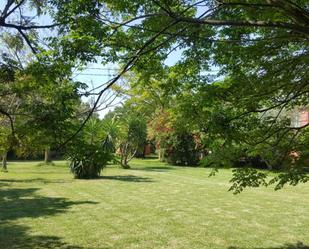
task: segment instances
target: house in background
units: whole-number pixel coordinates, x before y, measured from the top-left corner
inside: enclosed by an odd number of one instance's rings
[[[309,107],[303,107],[295,109],[291,115],[291,123],[292,127],[298,128],[300,127],[304,127],[309,124]],[[292,157],[294,157],[295,160],[298,160],[301,154],[300,152],[294,151],[290,153],[291,158]],[[304,166],[309,167],[309,158],[305,158],[304,162]]]
[[[305,109],[304,109],[300,111],[299,119],[299,123],[300,127],[307,125],[309,122],[309,108]]]
[[[298,127],[302,127],[308,124],[309,122],[309,107],[302,107],[304,108],[299,108],[293,111],[293,113],[291,115],[291,120],[292,126],[296,128]]]

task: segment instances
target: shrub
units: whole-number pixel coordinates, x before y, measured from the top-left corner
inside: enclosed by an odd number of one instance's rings
[[[102,145],[93,144],[89,144],[85,143],[79,143],[78,146],[74,146],[72,150],[69,152],[70,168],[71,172],[74,174],[74,178],[81,179],[86,179],[97,178],[100,174],[103,169],[107,165],[108,161],[112,160],[112,154],[108,151],[104,149],[104,144]]]
[[[220,146],[214,147],[210,154],[207,155],[201,160],[200,165],[204,167],[231,168],[229,167],[236,168],[245,168],[249,167],[259,169],[269,169],[267,162],[259,155],[254,154],[249,152],[247,148],[238,144],[232,144],[230,145]]]
[[[269,167],[266,162],[266,161],[261,158],[262,157],[258,155],[256,156],[244,156],[233,162],[232,166],[235,167],[250,167],[258,169],[269,169]]]
[[[211,152],[209,153],[201,160],[200,165],[203,167],[212,167],[225,168],[229,168],[232,166],[236,167],[241,167],[247,164],[246,158],[246,154],[241,146],[233,146],[223,145],[219,143],[222,141],[218,141],[218,143],[211,147],[210,150]]]
[[[195,166],[198,164],[199,160],[199,152],[196,145],[193,134],[182,132],[184,133],[175,133],[169,138],[168,142],[167,157],[167,161],[169,164],[183,166]]]

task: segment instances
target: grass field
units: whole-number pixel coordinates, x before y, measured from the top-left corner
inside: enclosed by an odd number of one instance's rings
[[[54,166],[38,166],[34,163],[9,163],[9,173],[0,173],[0,249],[21,248],[25,249],[40,248],[117,248],[189,248],[228,248],[232,249],[249,248],[309,248],[309,183],[293,187],[287,187],[279,192],[264,188],[248,190],[236,196],[227,191],[231,174],[230,170],[221,170],[217,176],[208,178],[209,169],[171,167],[153,160],[137,160],[131,163],[132,169],[126,170],[115,167],[109,167],[103,171],[102,178],[95,180],[74,180],[65,163],[59,162]]]

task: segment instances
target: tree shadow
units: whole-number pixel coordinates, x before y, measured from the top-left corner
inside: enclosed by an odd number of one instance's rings
[[[1,182],[1,179],[0,181],[0,188],[6,186],[7,186],[9,185],[5,182]]]
[[[35,236],[28,234],[29,227],[13,224],[14,221],[21,218],[33,218],[50,216],[59,213],[64,212],[72,206],[74,205],[91,204],[96,204],[96,202],[84,201],[69,201],[65,198],[51,197],[47,197],[41,196],[35,193],[39,188],[33,188],[19,189],[16,188],[12,189],[0,189],[0,248],[23,248],[27,249],[38,248],[63,248],[68,249],[75,248],[80,249],[83,247],[71,246],[62,241],[61,237],[51,236]]]
[[[292,244],[288,243],[281,246],[275,247],[256,247],[253,249],[309,249],[309,245],[306,245],[301,242],[296,242],[298,243]],[[248,248],[234,246],[230,246],[232,247],[228,247],[228,249],[250,249]]]
[[[154,182],[151,178],[147,177],[141,177],[133,175],[117,175],[113,176],[101,176],[97,179],[113,180],[129,182]]]
[[[26,249],[35,249],[33,248],[48,249],[60,248],[65,249],[83,249],[83,247],[76,246],[70,245],[62,241],[60,237],[54,236],[33,236],[28,234],[29,227],[24,226],[5,223],[0,225],[1,232],[0,235],[0,248],[21,249],[21,248]]]
[[[55,179],[51,180],[53,179],[36,178],[32,178],[28,179],[22,179],[18,180],[14,179],[2,179],[0,180],[0,184],[3,183],[41,183],[45,184],[56,183],[67,183],[75,181],[73,180],[75,179],[69,180]]]
[[[131,170],[139,170],[146,171],[161,172],[168,172],[170,170],[175,170],[175,168],[167,166],[154,166],[150,167],[143,167],[131,168]]]
[[[3,221],[21,218],[25,217],[29,217],[33,218],[42,216],[51,215],[64,211],[73,205],[90,204],[96,204],[96,202],[86,201],[69,201],[65,198],[51,197],[47,197],[36,195],[35,192],[39,189],[37,188],[17,189],[2,189],[0,192],[0,220]]]

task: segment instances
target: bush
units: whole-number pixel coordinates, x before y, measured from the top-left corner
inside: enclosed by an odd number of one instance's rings
[[[189,133],[175,133],[170,137],[168,142],[167,157],[167,161],[169,164],[183,166],[195,166],[198,164],[199,160],[199,151],[197,150],[195,141],[193,135]]]
[[[81,179],[88,179],[95,178],[99,177],[102,170],[107,165],[108,161],[112,160],[112,154],[108,151],[104,149],[104,145],[100,145],[83,143],[79,143],[78,146],[74,146],[73,149],[69,152],[70,168],[71,172],[74,174],[74,178]]]
[[[246,154],[244,152],[242,147],[238,146],[232,146],[222,145],[220,141],[218,141],[218,143],[213,145],[211,148],[210,153],[209,153],[201,160],[200,165],[203,167],[210,167],[225,168],[229,168],[234,165],[235,166],[236,164],[239,168],[240,167],[247,163],[247,161],[243,159],[246,158]]]
[[[259,169],[269,169],[267,162],[259,155],[249,154],[246,148],[239,145],[230,145],[228,146],[224,146],[218,147],[213,149],[212,153],[205,156],[201,161],[200,165],[204,167],[209,167],[228,168],[232,167],[233,168],[245,168],[249,167]]]
[[[233,162],[233,167],[250,167],[258,169],[269,169],[269,167],[266,162],[266,161],[262,159],[259,155],[255,156],[247,156],[242,157],[239,159]]]

